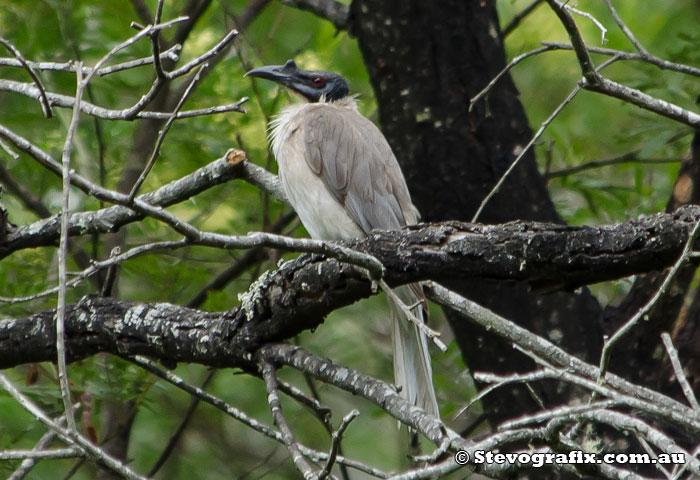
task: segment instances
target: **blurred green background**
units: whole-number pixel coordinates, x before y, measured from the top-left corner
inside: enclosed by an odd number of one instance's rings
[[[293,57],[300,66],[342,72],[360,98],[362,113],[376,119],[376,104],[355,39],[310,14],[272,2],[235,42],[235,50],[204,79],[185,105],[186,110],[230,103],[248,95],[247,114],[229,113],[176,121],[168,135],[160,157],[142,190],[147,192],[219,158],[230,147],[244,148],[253,162],[276,170],[267,150],[266,119],[294,99],[268,81],[254,85],[242,76],[249,67],[281,63]],[[663,210],[692,135],[688,128],[618,101],[582,91],[553,122],[535,148],[543,174],[636,151],[638,158],[671,161],[657,164],[627,163],[551,178],[549,191],[561,215],[572,224],[609,223]],[[134,34],[128,23],[138,19],[129,1],[0,0],[0,35],[14,44],[28,60],[61,62],[79,58],[90,66],[116,44]],[[138,472],[148,471],[179,423],[190,399],[186,394],[147,375],[137,367],[112,357],[99,356],[69,366],[74,392],[94,400],[89,422],[100,432],[100,413],[104,400],[135,400],[138,410],[129,448],[130,463]],[[284,447],[249,430],[209,406],[201,404],[175,452],[156,478],[180,479],[203,478],[297,478]],[[244,253],[194,247],[165,254],[144,256],[124,263],[117,287],[120,298],[185,304],[212,278]],[[303,334],[297,341],[313,351],[387,381],[392,378],[387,312],[383,298],[374,298],[335,313],[317,332]],[[688,0],[660,0],[653,2],[614,2],[628,25],[651,53],[675,62],[698,65],[698,3]],[[275,201],[266,202],[255,188],[243,182],[229,182],[169,209],[202,229],[234,235],[262,229],[266,218],[274,219],[287,209]],[[394,422],[372,406],[318,384],[322,400],[335,410],[335,425],[350,408],[359,407],[363,415],[347,430],[343,453],[388,471],[407,466],[404,441]],[[575,87],[581,75],[572,52],[548,52],[523,61],[512,72],[534,131]],[[71,112],[55,108],[56,117],[45,119],[37,102],[16,94],[0,93],[0,122],[59,159]],[[0,296],[9,297],[38,293],[57,283],[56,248],[19,251],[0,262]],[[694,110],[698,80],[637,62],[619,62],[605,71],[610,78]],[[474,392],[458,351],[453,345],[445,354],[434,351],[435,380],[443,417],[450,420]],[[151,86],[152,68],[146,67],[92,80],[91,102],[117,110],[132,105]],[[208,390],[264,422],[271,423],[262,381],[224,369],[217,373]],[[184,46],[181,63],[196,57],[218,42],[248,1],[214,1]],[[546,6],[541,6],[505,39],[509,59],[539,46],[541,41],[568,41],[562,26]],[[61,181],[24,155],[16,160],[0,149],[0,162],[54,213],[60,212]],[[46,430],[11,399],[0,391],[0,448],[31,448]],[[117,186],[139,122],[100,122],[106,187]],[[39,365],[37,380],[24,384],[36,367],[19,367],[6,373],[52,416],[63,411],[53,365]],[[593,15],[609,30],[602,46],[600,30],[587,19],[576,17],[589,45],[632,51],[632,46],[617,28],[601,1],[579,0],[576,7]],[[94,120],[82,115],[73,161],[74,169],[96,182],[100,177],[99,147]],[[284,405],[299,441],[324,451],[329,447],[328,434],[310,414],[284,397]],[[202,308],[218,312],[238,305],[237,297],[263,270],[274,268],[276,257],[245,273],[221,292],[211,293]],[[127,226],[127,248],[158,240],[178,238],[171,230],[150,219]],[[0,318],[17,317],[55,307],[55,296],[30,302],[0,306]],[[39,218],[7,191],[0,198],[14,224],[24,225]],[[41,461],[28,478],[47,479],[62,478],[75,460]],[[73,95],[76,80],[71,73],[47,72],[40,75],[49,91]],[[629,286],[622,280],[592,287],[602,305],[617,302]],[[497,1],[502,27],[530,1],[502,0]],[[150,55],[150,45],[145,39],[112,59],[114,63]],[[180,365],[175,372],[197,385],[207,372],[199,365]],[[71,207],[75,212],[99,208],[99,202],[73,190]],[[108,255],[100,241],[84,238],[77,243],[100,258]],[[22,69],[0,67],[0,78],[29,82]],[[69,292],[69,303],[94,290],[88,281]],[[166,1],[164,19],[172,18],[186,2]],[[437,307],[430,310],[446,340],[451,337]],[[95,467],[84,464],[72,478],[94,478]],[[10,474],[20,461],[0,461],[0,476]],[[282,376],[305,389],[303,377],[285,370]],[[461,418],[449,421],[458,426],[468,420]],[[294,235],[306,236],[300,226]]]

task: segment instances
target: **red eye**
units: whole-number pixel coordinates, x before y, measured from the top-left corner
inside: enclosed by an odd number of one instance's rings
[[[324,86],[325,82],[325,79],[321,77],[314,77],[312,80],[313,85],[316,87],[320,87]]]

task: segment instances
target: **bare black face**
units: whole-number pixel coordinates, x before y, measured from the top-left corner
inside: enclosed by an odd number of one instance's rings
[[[293,60],[289,60],[282,66],[267,66],[248,71],[245,76],[252,76],[271,80],[287,87],[300,94],[311,102],[318,102],[323,95],[327,101],[334,101],[346,97],[350,91],[348,85],[343,77],[333,72],[321,71],[300,71]]]

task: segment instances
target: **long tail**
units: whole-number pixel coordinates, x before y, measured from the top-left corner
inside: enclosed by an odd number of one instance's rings
[[[439,417],[439,411],[433,386],[431,362],[426,337],[406,316],[405,312],[389,298],[389,303],[392,313],[392,330],[394,373],[396,386],[400,387],[400,395],[408,401],[422,408],[427,412]],[[396,288],[397,296],[409,307],[424,301],[424,295],[422,289],[417,283]],[[427,312],[422,305],[411,310],[420,318],[427,321]]]

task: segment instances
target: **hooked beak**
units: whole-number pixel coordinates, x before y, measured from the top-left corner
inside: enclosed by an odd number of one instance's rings
[[[293,60],[289,60],[283,65],[278,65],[266,66],[254,69],[246,73],[243,77],[256,77],[271,80],[286,86],[291,86],[294,81],[294,77],[299,71]]]
[[[245,73],[244,77],[256,77],[275,81],[281,83],[281,80],[287,76],[281,73],[283,66],[277,65],[272,66],[266,66],[254,69],[249,71]]]

